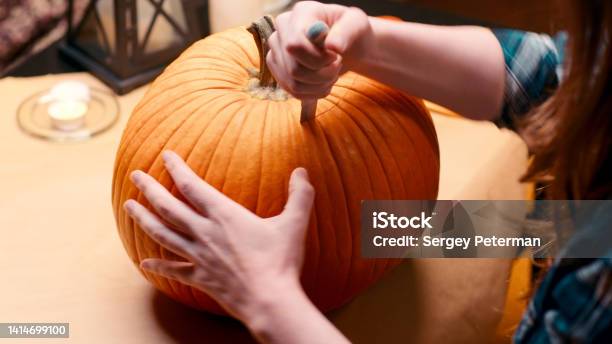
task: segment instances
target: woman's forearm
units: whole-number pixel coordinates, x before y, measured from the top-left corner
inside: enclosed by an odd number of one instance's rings
[[[357,72],[422,98],[427,99],[454,110],[471,119],[495,119],[499,114],[503,99],[505,76],[505,64],[500,44],[489,29],[471,26],[440,26],[394,21],[369,17],[374,35],[374,44],[362,60],[354,68]]]
[[[349,342],[342,334],[310,301],[298,282],[294,286],[275,283],[276,286],[282,287],[282,289],[268,290],[259,294],[248,312],[242,319],[259,341],[266,343],[289,343],[302,344],[319,343],[332,344]]]

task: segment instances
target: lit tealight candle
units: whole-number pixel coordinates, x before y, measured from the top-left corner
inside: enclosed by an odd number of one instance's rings
[[[90,98],[90,89],[86,84],[78,81],[63,81],[53,86],[49,92],[39,100],[43,103],[48,103],[47,112],[55,129],[66,131],[72,131],[78,129],[83,126]]]
[[[48,107],[48,113],[55,128],[66,131],[70,131],[75,130],[83,126],[85,117],[88,107],[86,103],[82,101],[70,100],[59,100],[51,103]]]

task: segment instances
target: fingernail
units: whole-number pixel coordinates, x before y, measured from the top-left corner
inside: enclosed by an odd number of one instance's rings
[[[163,159],[165,164],[168,164],[170,162],[171,156],[172,155],[171,151],[167,150],[166,150],[162,153],[162,157]]]
[[[306,179],[308,179],[308,173],[306,169],[302,167],[298,167],[297,169],[296,167],[296,174],[297,174],[302,177]]]
[[[328,27],[325,23],[321,21],[317,21],[309,27],[306,33],[306,37],[307,36],[309,40],[314,41],[320,40],[322,34],[327,33],[328,29]]]
[[[139,170],[134,170],[130,175],[130,179],[137,187],[141,177],[140,174],[141,173],[143,173]]]
[[[147,260],[144,260],[140,262],[140,267],[143,269],[149,269],[149,264]]]
[[[132,206],[131,202],[134,201],[130,199],[125,202],[123,206],[124,210],[130,215],[132,214]]]

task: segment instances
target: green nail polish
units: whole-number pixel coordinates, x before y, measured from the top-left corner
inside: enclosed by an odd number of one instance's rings
[[[309,40],[315,40],[325,32],[328,30],[327,26],[324,22],[320,21],[317,21],[308,28],[306,35]]]

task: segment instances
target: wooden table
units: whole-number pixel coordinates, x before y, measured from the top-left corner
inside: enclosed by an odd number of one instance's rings
[[[142,88],[120,98],[121,116],[119,122],[109,131],[88,141],[62,144],[35,139],[20,131],[15,120],[16,109],[23,99],[63,79],[79,79],[103,88],[92,76],[80,73],[30,78],[5,78],[0,80],[0,159],[0,273],[0,322],[70,322],[70,342],[103,343],[168,343],[172,342],[231,343],[250,340],[249,334],[237,322],[200,313],[177,304],[155,291],[140,275],[127,257],[117,234],[111,208],[111,179],[115,152],[125,123],[132,109],[144,92]],[[481,339],[489,335],[501,316],[509,267],[509,260],[438,260],[408,260],[382,281],[346,307],[332,314],[331,318],[347,336],[356,342],[389,342],[410,339],[427,342],[449,339]],[[444,199],[523,199],[525,187],[516,181],[526,166],[526,147],[513,133],[499,130],[489,123],[478,123],[434,113],[434,120],[440,140],[442,169],[439,198]]]

